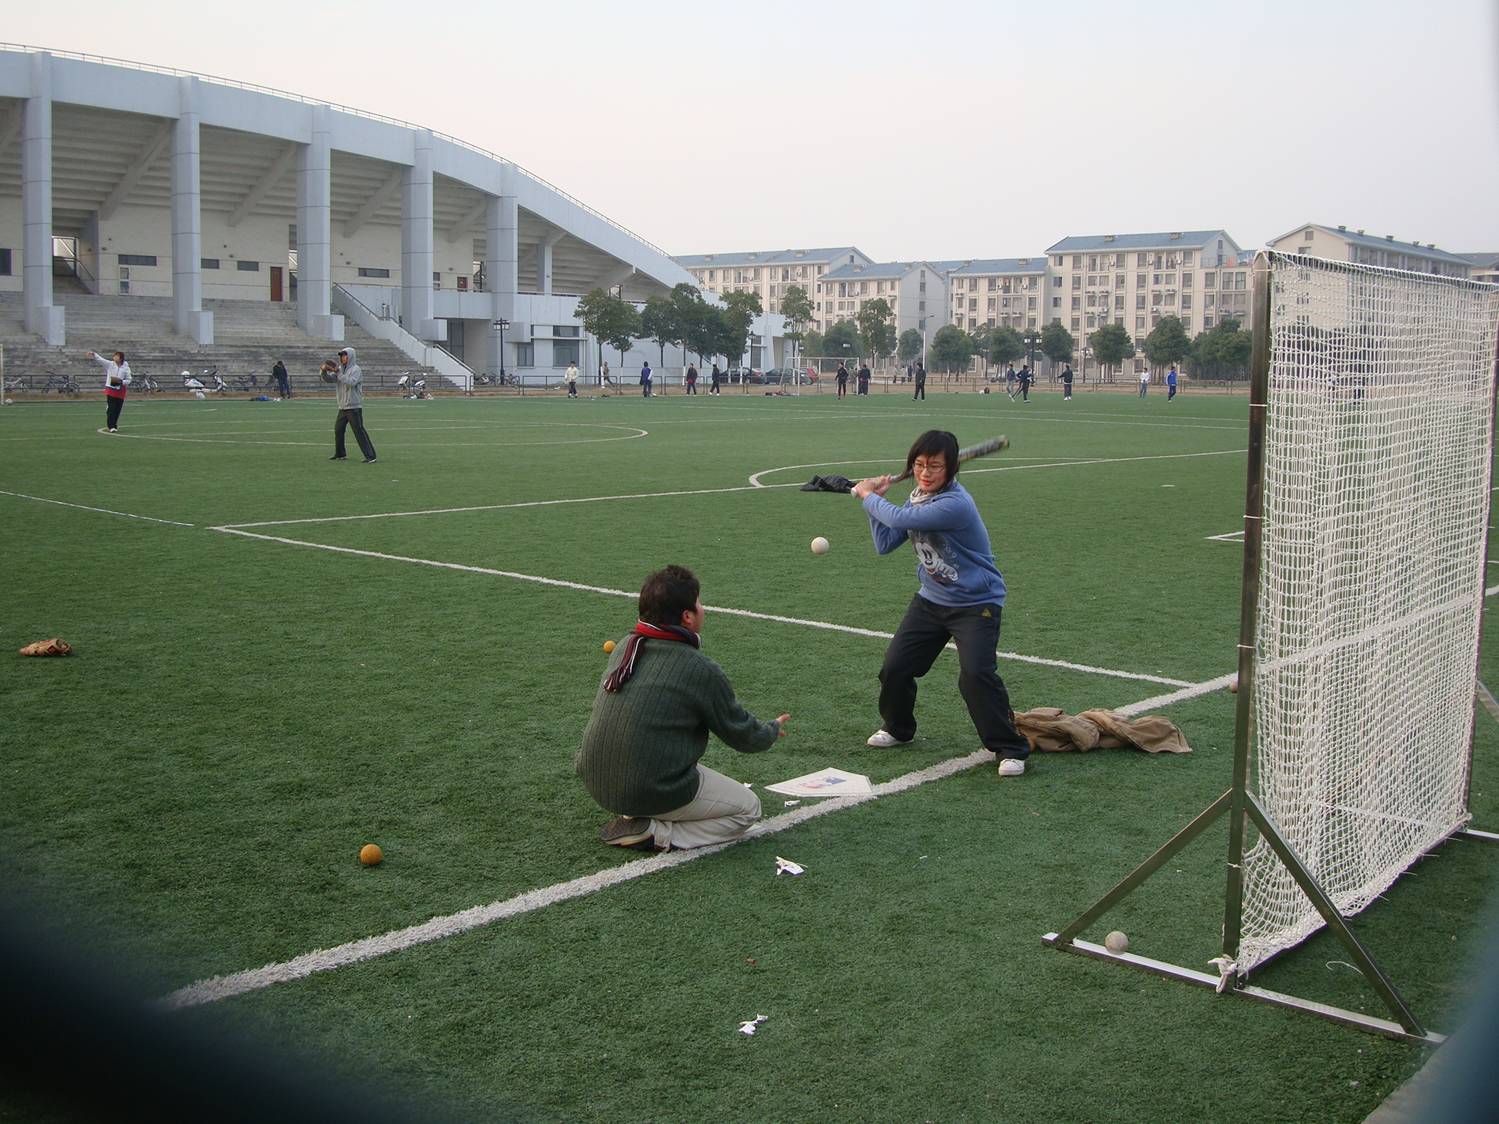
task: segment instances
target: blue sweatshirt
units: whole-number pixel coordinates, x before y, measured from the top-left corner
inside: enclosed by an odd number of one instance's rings
[[[882,555],[893,552],[909,537],[918,557],[919,594],[935,604],[953,607],[1004,603],[1007,587],[994,559],[988,532],[969,493],[955,480],[935,496],[921,504],[897,506],[872,493],[860,501],[869,517],[875,548]]]

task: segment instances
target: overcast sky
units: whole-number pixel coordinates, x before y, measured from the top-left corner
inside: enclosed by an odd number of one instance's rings
[[[1067,234],[1223,228],[1247,248],[1307,222],[1341,224],[1460,251],[1499,251],[1499,21],[1496,0],[1169,0],[1134,2],[804,0],[714,4],[701,0],[447,5],[371,0],[356,5],[274,0],[224,7],[180,0],[144,4],[5,2],[4,38],[15,43],[106,55],[262,84],[419,123],[504,155],[675,254],[852,243],[878,260],[1030,256]]]

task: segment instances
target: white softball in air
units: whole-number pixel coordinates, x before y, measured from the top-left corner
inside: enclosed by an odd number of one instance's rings
[[[828,552],[830,545],[828,539],[819,535],[811,541],[810,548],[813,554],[822,555]]]

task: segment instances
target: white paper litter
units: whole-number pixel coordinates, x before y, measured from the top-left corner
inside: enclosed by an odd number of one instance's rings
[[[782,874],[789,874],[795,876],[805,873],[805,868],[800,864],[794,861],[778,856],[776,856],[777,870],[777,878]]]
[[[873,789],[868,776],[830,767],[786,781],[766,786],[767,790],[788,796],[799,797],[834,797],[872,794]]]
[[[768,1016],[761,1014],[752,1019],[741,1023],[739,1027],[739,1032],[747,1036],[752,1036],[756,1033],[756,1029],[759,1024],[767,1021]]]
[[[788,808],[797,806],[802,802],[799,800],[787,800],[783,802],[783,806]]]

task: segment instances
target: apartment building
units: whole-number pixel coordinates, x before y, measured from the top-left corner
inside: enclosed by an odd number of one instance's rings
[[[1435,244],[1398,241],[1394,235],[1370,236],[1363,229],[1351,231],[1343,225],[1333,227],[1316,224],[1306,224],[1269,241],[1268,248],[1282,252],[1308,255],[1328,260],[1345,261],[1374,266],[1453,277],[1470,278],[1473,264],[1462,256],[1437,249]]]
[[[1499,251],[1492,252],[1469,252],[1456,254],[1470,264],[1470,275],[1473,280],[1491,284],[1499,284]]]
[[[947,286],[942,269],[935,263],[919,261],[844,265],[823,275],[814,302],[823,326],[820,331],[842,320],[854,320],[866,302],[877,298],[886,300],[894,314],[898,334],[912,329],[925,333],[945,324],[948,304]]]
[[[818,284],[829,271],[860,265],[873,266],[873,260],[853,246],[687,255],[675,257],[674,261],[693,275],[702,291],[719,295],[737,291],[751,291],[759,294],[763,311],[774,313],[780,312],[780,301],[787,288],[795,285],[803,287],[818,312]],[[810,327],[819,331],[825,330],[833,321],[820,316]]]
[[[1042,324],[1057,320],[1072,332],[1085,363],[1087,335],[1109,322],[1122,324],[1133,336],[1137,352],[1162,316],[1179,316],[1189,335],[1195,335],[1227,317],[1246,320],[1250,309],[1250,267],[1241,248],[1224,230],[1068,236],[1047,249],[1049,261]]]
[[[1043,326],[1048,257],[1038,256],[1026,258],[978,259],[961,262],[934,264],[952,266],[945,271],[950,295],[950,323],[968,331],[984,328],[1008,327],[1021,330]]]

